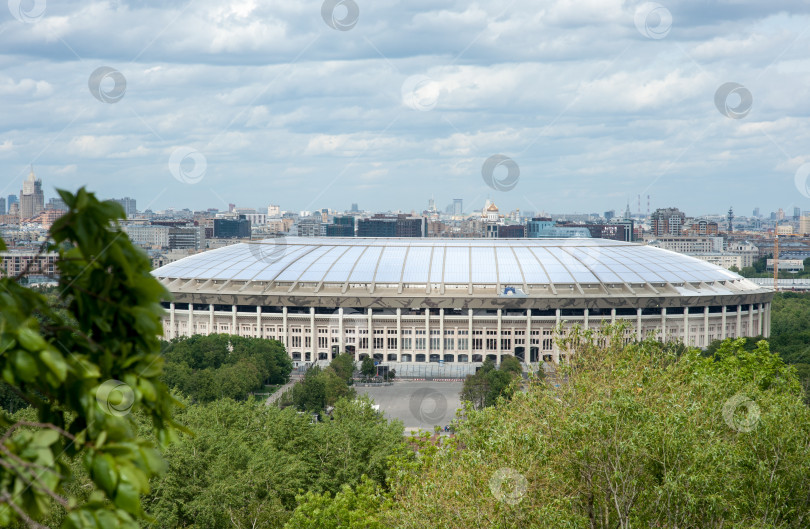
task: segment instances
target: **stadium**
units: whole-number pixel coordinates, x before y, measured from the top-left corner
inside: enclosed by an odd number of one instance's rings
[[[340,351],[388,362],[443,362],[472,363],[512,354],[524,362],[559,361],[564,359],[553,341],[557,327],[598,328],[604,322],[627,321],[627,340],[654,335],[661,340],[675,340],[702,348],[717,338],[769,335],[772,289],[696,258],[648,246],[602,239],[471,239],[329,238],[280,238],[240,243],[187,257],[152,271],[174,297],[165,303],[164,335],[167,339],[195,334],[224,333],[281,340],[294,361],[329,360]]]

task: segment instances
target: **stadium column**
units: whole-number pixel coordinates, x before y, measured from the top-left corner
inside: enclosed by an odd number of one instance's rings
[[[215,317],[214,310],[214,304],[209,304],[209,319],[208,334],[215,334],[214,321]]]
[[[742,323],[742,305],[738,303],[737,308],[736,319],[735,338],[740,338],[742,335],[741,327]]]
[[[617,309],[613,308],[611,310],[611,325],[615,325],[616,323],[616,310]]]
[[[727,312],[725,303],[722,307],[721,316],[721,340],[725,340],[727,336],[726,326],[727,324]]]
[[[662,342],[666,342],[666,335],[667,327],[666,329],[667,315],[667,311],[666,307],[662,307],[661,312],[661,334]]]
[[[397,362],[401,362],[402,346],[402,325],[401,327],[402,319],[402,313],[401,308],[396,308],[397,322],[397,330],[396,334],[397,340]]]
[[[257,328],[256,335],[257,339],[262,337],[262,324],[261,311],[262,307],[258,304],[257,309],[256,324]]]
[[[193,325],[193,303],[190,302],[188,305],[188,336],[192,336],[194,328]]]
[[[758,315],[758,331],[757,335],[763,335],[763,330],[764,332],[763,325],[763,304],[759,302],[757,311]]]
[[[425,307],[425,344],[426,358],[429,362],[430,354],[430,309]]]
[[[703,347],[707,347],[709,344],[709,306],[705,306],[704,309],[703,342]]]
[[[497,330],[496,351],[496,355],[497,363],[500,364],[501,360],[501,352],[502,354],[501,345],[502,321],[502,309],[497,309]]]
[[[373,320],[372,318],[373,312],[372,308],[367,308],[367,322],[369,337],[368,341],[369,355],[373,361],[374,349],[374,335]]]
[[[231,334],[236,335],[238,335],[237,322],[237,305],[232,305],[232,330]]]
[[[344,324],[343,313],[343,309],[341,306],[338,310],[338,319],[339,341],[339,353],[345,352]],[[329,331],[331,334],[331,329]]]
[[[473,309],[468,309],[468,343],[467,347],[468,351],[468,361],[472,363],[473,341]]]
[[[689,309],[688,305],[683,307],[684,312],[683,323],[684,327],[683,336],[683,342],[685,346],[689,346]]]
[[[311,353],[312,354],[311,358],[313,362],[318,360],[318,352],[317,331],[315,323],[315,307],[310,307],[310,329],[312,350]]]
[[[747,335],[751,337],[756,336],[754,335],[753,312],[754,306],[751,302],[748,305],[748,318]]]
[[[170,315],[169,334],[168,338],[170,339],[175,337],[175,305],[172,301],[170,304]]]
[[[641,341],[643,339],[642,318],[642,310],[641,308],[637,308],[637,340]]]
[[[585,308],[583,312],[583,329],[587,331],[589,327],[589,309]]]
[[[440,359],[444,361],[444,309],[440,307],[439,312],[439,349]]]
[[[287,306],[282,306],[282,325],[281,334],[282,342],[289,355],[288,333],[288,329],[287,325],[288,319],[288,310]]]
[[[528,365],[531,361],[531,343],[532,309],[527,309],[526,314],[527,318],[526,331],[526,338],[524,342],[524,363]]]

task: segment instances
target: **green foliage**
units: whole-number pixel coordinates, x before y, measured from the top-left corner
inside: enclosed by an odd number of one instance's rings
[[[335,372],[347,385],[351,385],[353,382],[353,377],[355,366],[353,356],[347,353],[337,355],[330,363],[330,366]]]
[[[293,367],[291,361],[282,344],[278,341],[221,334],[178,338],[164,344],[165,380],[168,385],[200,402],[208,402],[220,398],[245,399],[249,392],[259,391],[266,384],[283,384],[287,382]]]
[[[356,393],[354,388],[350,387],[344,378],[339,375],[332,366],[322,369],[315,365],[307,371],[302,381],[293,386],[289,400],[283,400],[281,404],[293,404],[298,410],[313,413],[320,413],[328,406],[332,406],[341,398],[353,399]]]
[[[519,360],[512,356],[507,355],[502,358],[500,367],[496,369],[494,362],[488,358],[476,374],[467,376],[464,382],[461,394],[462,400],[471,403],[476,410],[497,404],[499,398],[510,399],[514,393],[516,386],[516,380],[522,376],[522,366]]]
[[[286,525],[284,529],[386,529],[380,519],[380,512],[386,496],[378,485],[363,475],[361,482],[354,488],[346,484],[333,498],[327,491],[321,494],[310,492],[298,498],[299,505]]]
[[[408,459],[408,453],[402,441],[403,429],[400,423],[389,423],[373,411],[366,400],[337,402],[332,421],[312,424],[308,417],[290,408],[283,410],[273,406],[223,399],[208,404],[192,405],[179,413],[177,420],[196,432],[195,437],[185,437],[170,446],[165,455],[169,465],[168,473],[154,481],[153,491],[146,503],[155,520],[150,527],[215,529],[260,527],[281,528],[298,506],[298,497],[310,492],[314,495],[329,494],[345,499],[344,486],[358,486],[359,500],[347,500],[352,505],[365,504],[366,487],[375,490],[385,484],[389,456]]]
[[[361,364],[361,374],[365,377],[373,377],[376,373],[376,367],[372,358],[367,356],[363,360]]]
[[[810,515],[810,409],[802,403],[796,372],[768,350],[767,342],[760,342],[753,351],[746,351],[741,340],[724,343],[713,357],[704,357],[697,349],[680,350],[649,340],[624,346],[622,328],[610,328],[598,333],[576,331],[558,342],[570,361],[559,368],[560,386],[531,384],[526,392],[516,393],[511,401],[477,411],[468,406],[465,420],[456,425],[456,435],[442,450],[424,451],[418,460],[401,463],[390,482],[394,500],[382,512],[384,522],[395,528],[465,528],[485,525],[491,527],[729,527],[803,528]]]
[[[61,510],[64,528],[137,527],[136,520],[145,517],[139,497],[149,491],[149,479],[161,473],[165,463],[151,442],[136,434],[131,412],[141,413],[148,421],[162,444],[175,437],[171,411],[174,404],[163,381],[158,337],[161,333],[162,300],[169,294],[150,274],[150,259],[132,244],[116,222],[125,216],[122,207],[111,201],[101,202],[82,188],[75,194],[58,191],[70,211],[53,224],[50,233],[53,243],[47,247],[60,253],[57,265],[60,277],[57,309],[52,308],[46,295],[24,287],[10,278],[0,279],[0,372],[5,383],[31,407],[27,419],[3,414],[0,420],[4,432],[0,440],[0,527],[19,519],[30,525]],[[78,467],[90,478],[80,492],[70,485]]]

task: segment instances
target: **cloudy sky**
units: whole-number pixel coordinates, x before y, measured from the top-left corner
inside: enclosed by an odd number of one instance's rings
[[[276,203],[289,210],[347,209],[352,202],[373,210],[422,210],[432,195],[440,208],[461,197],[468,212],[490,198],[502,208],[555,212],[592,212],[637,207],[637,195],[651,195],[652,208],[674,205],[691,214],[722,213],[731,205],[739,213],[810,207],[810,140],[810,4],[799,0],[674,0],[657,4],[614,0],[495,1],[357,0],[119,0],[105,1],[8,0],[8,10],[0,9],[0,195],[17,194],[32,162],[50,197],[55,186],[72,189],[84,184],[104,197],[134,196],[140,208],[264,207]]]

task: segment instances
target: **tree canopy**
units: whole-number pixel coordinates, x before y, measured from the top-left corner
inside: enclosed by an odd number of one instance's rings
[[[4,432],[0,440],[0,526],[8,526],[16,520],[35,527],[56,505],[65,510],[65,528],[138,527],[136,520],[144,518],[140,495],[149,492],[149,479],[162,472],[165,463],[152,442],[136,432],[131,413],[143,414],[160,443],[165,443],[176,435],[171,413],[174,402],[161,378],[163,365],[158,338],[162,333],[160,301],[169,295],[150,273],[150,262],[145,253],[133,245],[116,222],[125,217],[121,206],[111,201],[101,202],[82,188],[75,194],[58,191],[69,211],[50,227],[50,240],[42,250],[58,252],[60,311],[53,308],[45,295],[20,285],[15,277],[0,278],[0,372],[5,383],[21,399],[32,406],[24,415],[11,416],[4,410],[0,417]],[[81,494],[69,486],[77,463],[89,479]]]
[[[288,381],[292,368],[292,361],[281,343],[273,340],[217,334],[177,338],[164,343],[165,380],[168,385],[200,402],[209,402],[218,398],[245,399],[249,392],[260,391],[265,384],[283,384]]]
[[[425,450],[416,462],[401,463],[391,482],[394,496],[377,511],[389,527],[405,528],[532,527],[762,527],[805,528],[810,517],[810,409],[803,404],[795,369],[787,365],[761,341],[753,351],[746,351],[741,341],[726,341],[711,358],[697,350],[674,347],[651,340],[625,346],[621,330],[598,336],[576,332],[561,343],[571,363],[560,367],[561,385],[531,384],[528,389],[479,412],[468,406],[464,420],[456,425],[457,436],[440,450]]]

